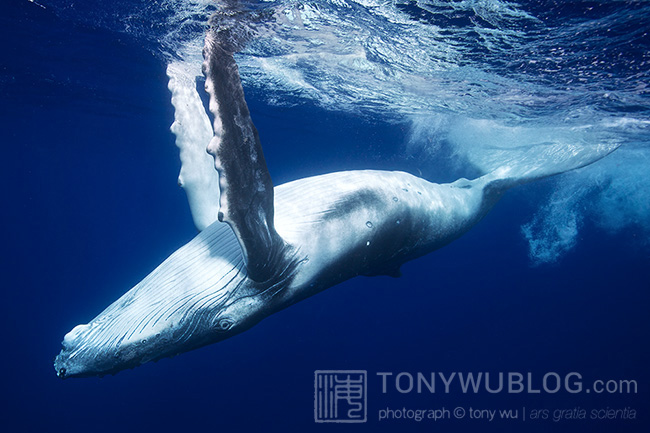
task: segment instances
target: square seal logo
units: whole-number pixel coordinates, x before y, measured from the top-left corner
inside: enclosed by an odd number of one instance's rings
[[[314,376],[314,420],[318,423],[332,422],[339,423],[362,423],[367,421],[367,371],[363,370],[316,370]]]

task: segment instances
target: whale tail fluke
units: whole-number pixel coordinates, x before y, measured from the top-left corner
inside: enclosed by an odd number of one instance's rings
[[[498,150],[491,155],[492,163],[498,167],[476,180],[482,180],[487,191],[499,194],[512,187],[587,166],[605,157],[618,148],[620,144],[614,143],[603,143],[595,145],[556,143],[546,143],[531,146],[521,149]]]

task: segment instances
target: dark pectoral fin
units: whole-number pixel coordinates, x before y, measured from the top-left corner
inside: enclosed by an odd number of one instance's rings
[[[249,277],[256,281],[267,281],[280,266],[284,258],[285,244],[274,228],[274,198],[273,185],[268,171],[257,131],[252,121],[245,99],[237,66],[233,56],[231,41],[222,41],[225,35],[231,36],[231,32],[220,33],[218,29],[212,28],[205,38],[203,71],[206,78],[206,90],[210,97],[209,107],[214,117],[214,136],[208,146],[208,152],[214,156],[221,191],[219,219],[229,224],[237,236],[246,258]]]

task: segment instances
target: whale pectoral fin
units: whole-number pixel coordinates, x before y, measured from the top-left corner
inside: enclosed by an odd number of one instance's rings
[[[205,149],[213,136],[211,124],[196,88],[196,76],[201,73],[199,68],[185,62],[171,62],[167,68],[167,74],[169,78],[168,87],[172,94],[171,101],[174,108],[174,121],[170,128],[176,137],[176,144],[180,151],[181,167],[177,183],[185,190],[195,226],[200,232],[217,220],[219,208],[219,175],[215,169],[213,159],[206,153]]]
[[[221,41],[225,37],[213,27],[205,38],[203,72],[206,78],[205,88],[210,97],[209,108],[214,116],[214,135],[206,150],[214,157],[221,190],[219,220],[228,223],[236,234],[246,259],[249,277],[256,281],[267,281],[280,266],[287,246],[274,228],[274,196],[273,185],[268,171],[257,131],[252,121],[245,99],[237,66],[233,56],[231,41]]]

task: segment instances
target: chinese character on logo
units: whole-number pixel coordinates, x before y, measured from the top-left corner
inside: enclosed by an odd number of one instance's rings
[[[347,423],[366,422],[366,407],[367,395],[366,382],[367,372],[363,370],[315,370],[314,416],[315,422],[343,422]]]

